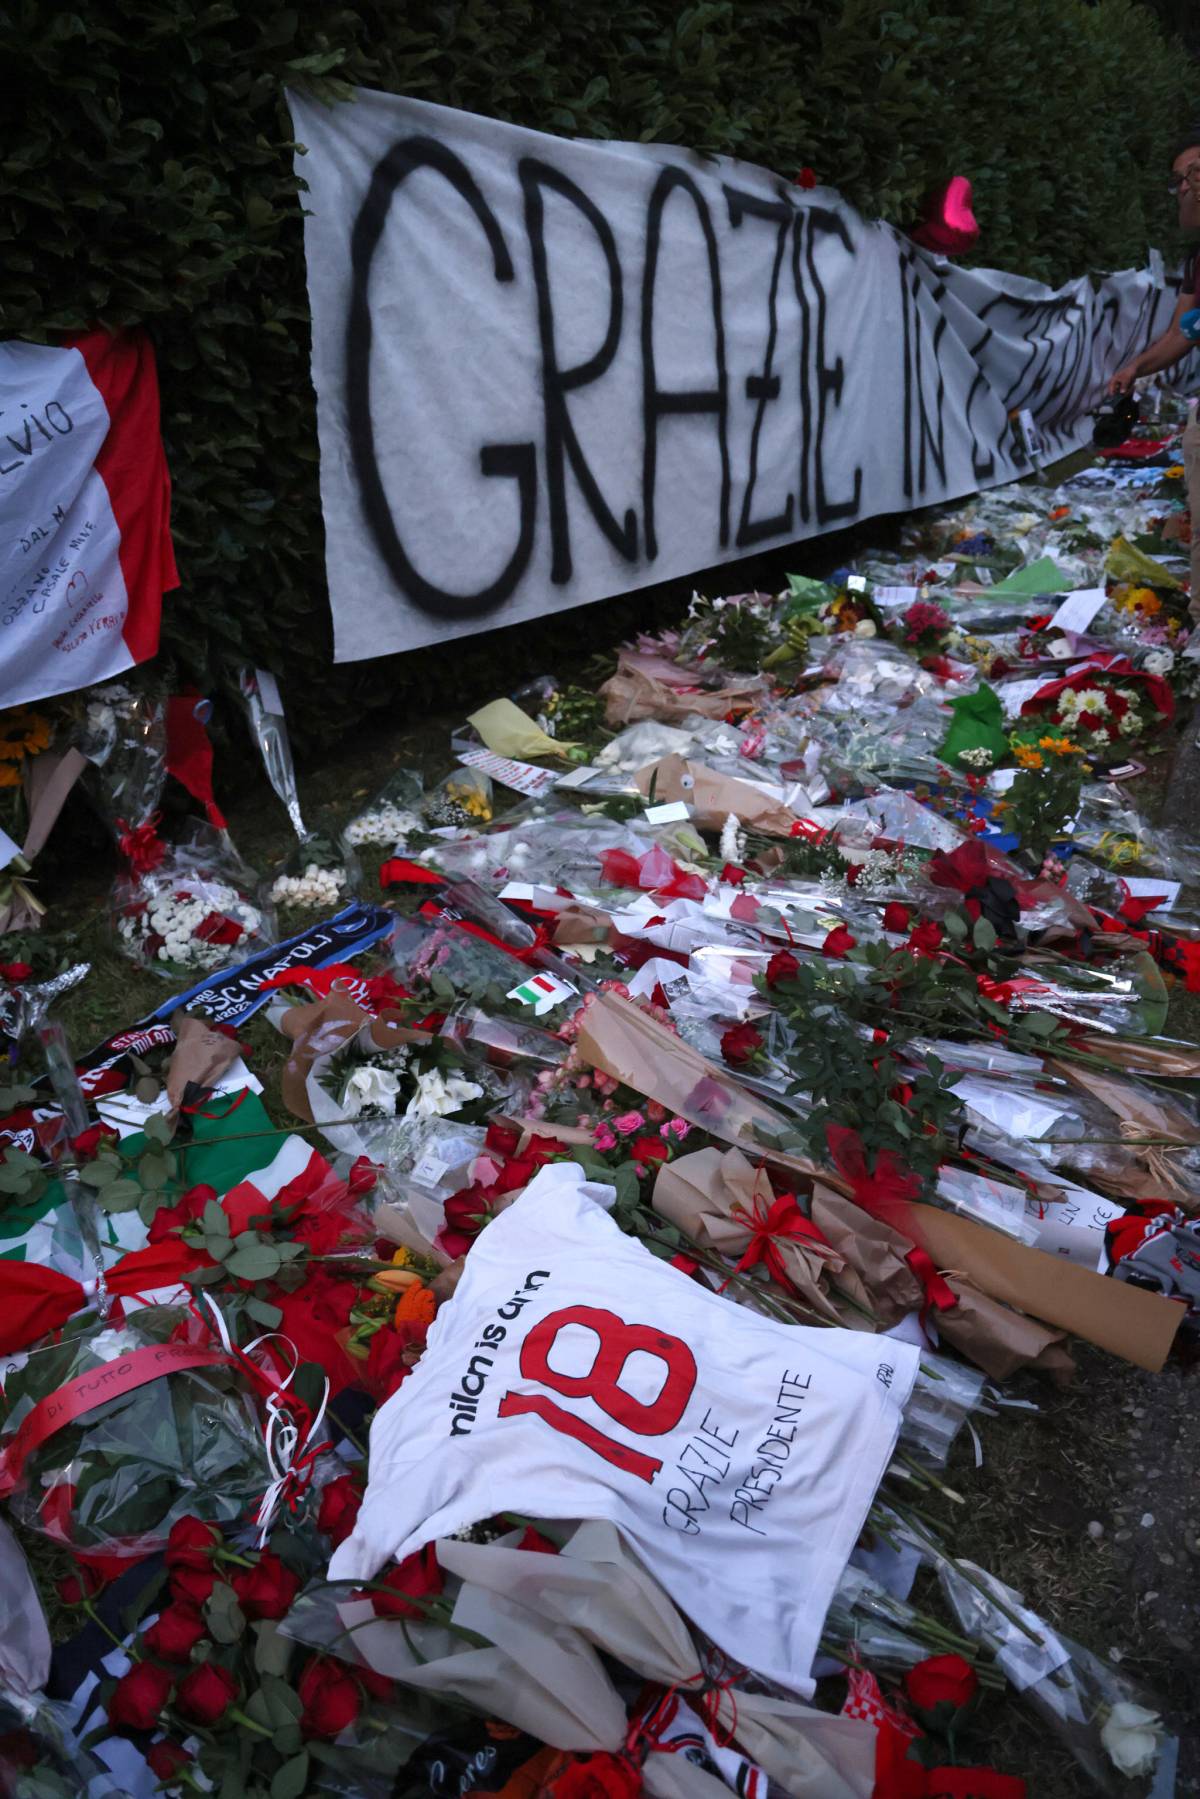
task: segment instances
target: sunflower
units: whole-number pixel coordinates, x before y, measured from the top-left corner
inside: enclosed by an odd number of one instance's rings
[[[0,715],[0,762],[19,762],[28,756],[35,756],[49,745],[51,733],[49,724],[46,719],[27,708],[22,707]],[[13,785],[9,780],[5,785]]]
[[[15,764],[5,761],[0,761],[0,789],[18,787],[21,779],[19,770]]]

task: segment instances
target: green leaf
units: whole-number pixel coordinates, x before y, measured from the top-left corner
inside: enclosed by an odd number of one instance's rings
[[[106,1212],[112,1214],[120,1214],[136,1210],[142,1197],[142,1190],[136,1182],[128,1179],[119,1179],[110,1183],[98,1193],[99,1202]]]
[[[218,1644],[229,1645],[239,1641],[245,1631],[246,1621],[232,1588],[219,1580],[203,1608],[205,1621],[212,1636]]]
[[[285,1677],[295,1645],[292,1639],[282,1636],[276,1623],[264,1621],[254,1625],[256,1640],[254,1652],[254,1665],[260,1675],[270,1674],[279,1677]]]
[[[262,1679],[262,1690],[267,1702],[273,1729],[298,1722],[303,1713],[303,1705],[297,1693],[282,1677],[269,1673],[264,1673]]]
[[[991,922],[981,915],[974,923],[973,934],[974,946],[986,953],[995,948],[997,940],[997,934]]]
[[[943,921],[948,936],[956,942],[961,943],[966,940],[968,932],[967,922],[961,913],[954,909],[946,911]]]
[[[97,1189],[102,1189],[117,1179],[121,1172],[121,1163],[114,1157],[100,1156],[80,1168],[79,1177],[84,1185]]]
[[[307,1789],[309,1765],[309,1755],[303,1751],[282,1765],[275,1774],[271,1782],[270,1799],[302,1799]]]
[[[143,1133],[151,1142],[165,1147],[171,1140],[174,1134],[174,1126],[162,1113],[152,1113],[143,1122]]]
[[[275,1330],[282,1321],[284,1314],[280,1308],[255,1297],[249,1297],[245,1304],[245,1310],[248,1316],[268,1330]]]
[[[226,1271],[237,1278],[254,1281],[272,1279],[278,1272],[282,1263],[279,1254],[273,1246],[260,1242],[252,1242],[244,1246],[237,1247],[227,1257],[224,1264]]]
[[[228,1238],[230,1234],[230,1226],[228,1216],[218,1200],[210,1200],[205,1205],[201,1214],[200,1223],[206,1237],[211,1236],[223,1236]]]

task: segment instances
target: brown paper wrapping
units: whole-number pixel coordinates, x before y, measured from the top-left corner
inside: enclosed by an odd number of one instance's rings
[[[788,839],[797,816],[758,787],[672,753],[640,771],[633,777],[641,792],[648,795],[653,782],[655,804],[681,800],[689,805],[694,822],[701,827],[719,831],[730,814],[755,831]]]
[[[550,1642],[564,1645],[576,1639],[665,1687],[687,1687],[701,1678],[700,1659],[681,1613],[609,1522],[582,1523],[558,1557],[538,1557],[500,1544],[478,1545],[451,1540],[438,1543],[438,1560],[497,1604],[537,1618]],[[723,1728],[736,1731],[741,1746],[793,1799],[867,1799],[874,1782],[873,1730],[853,1720],[830,1717],[798,1700],[775,1700],[740,1692],[720,1695],[718,1717]]]
[[[670,1111],[731,1144],[739,1144],[760,1158],[765,1154],[755,1132],[759,1125],[774,1133],[788,1127],[786,1117],[745,1089],[643,1010],[612,993],[602,993],[588,1008],[576,1041],[580,1055],[589,1064],[667,1107]],[[769,1162],[811,1179],[819,1170],[805,1158],[770,1151]]]
[[[86,758],[73,747],[62,753],[46,752],[27,765],[25,784],[29,823],[21,852],[27,862],[32,863],[46,842],[68,796],[87,764]],[[40,929],[44,913],[41,902],[28,899],[15,887],[13,899],[0,909],[0,934]]]
[[[739,1150],[708,1147],[659,1166],[652,1194],[652,1207],[701,1245],[737,1259],[751,1241],[751,1231],[738,1217],[769,1209],[774,1195],[765,1168],[756,1169]],[[826,1251],[806,1241],[779,1238],[774,1240],[781,1262],[801,1297],[822,1317],[832,1324],[870,1329],[872,1324],[848,1306],[844,1315],[822,1282],[830,1280],[860,1306],[870,1310],[871,1299],[844,1255],[835,1246]]]
[[[405,1043],[430,1041],[428,1035],[406,1026],[398,1015],[386,1012],[374,1019],[346,993],[335,989],[327,996],[313,1002],[290,1006],[278,1021],[280,1030],[293,1044],[281,1078],[281,1096],[293,1115],[308,1123],[315,1122],[307,1085],[316,1061],[334,1055],[361,1034],[379,1051],[395,1048]]]
[[[598,688],[606,703],[606,723],[611,727],[620,727],[646,718],[672,724],[693,713],[712,719],[726,719],[731,713],[750,711],[770,689],[769,678],[761,675],[736,678],[718,689],[680,689],[655,678],[624,651],[618,654],[618,671]]]
[[[1094,1096],[1121,1120],[1139,1126],[1142,1135],[1170,1139],[1181,1145],[1200,1143],[1200,1130],[1187,1110],[1172,1096],[1133,1088],[1118,1075],[1073,1063],[1049,1059],[1046,1068],[1078,1089]]]
[[[215,1086],[241,1053],[238,1042],[213,1029],[201,1018],[179,1011],[172,1016],[171,1026],[177,1040],[168,1062],[165,1085],[170,1116],[177,1113],[189,1084],[208,1090]]]
[[[1013,1241],[996,1231],[928,1204],[912,1208],[913,1236],[940,1269],[961,1272],[980,1296],[996,1300],[1061,1331],[1077,1335],[1143,1368],[1160,1370],[1181,1319],[1182,1309],[1160,1298]],[[845,1182],[801,1157],[761,1149],[754,1138],[757,1124],[777,1129],[786,1122],[765,1103],[745,1091],[650,1016],[614,994],[604,994],[590,1006],[576,1042],[583,1059],[729,1143],[743,1145],[768,1165],[847,1194]]]
[[[1153,1077],[1193,1079],[1200,1078],[1200,1049],[1183,1044],[1169,1046],[1146,1041],[1083,1035],[1079,1040],[1082,1047],[1110,1063],[1114,1063],[1132,1073],[1143,1073]]]
[[[937,1313],[938,1333],[993,1379],[1005,1379],[1022,1367],[1031,1367],[1064,1383],[1075,1369],[1062,1335],[985,1296],[958,1274],[949,1274],[948,1283],[959,1299],[956,1306]],[[904,1237],[844,1197],[819,1184],[814,1189],[811,1214],[821,1231],[839,1248],[860,1277],[881,1328],[886,1330],[925,1302],[920,1283],[905,1259],[910,1245]]]
[[[980,1292],[1090,1342],[1150,1372],[1161,1371],[1185,1310],[1156,1293],[1144,1291],[1029,1247],[987,1227],[932,1206],[913,1207],[913,1234],[941,1270],[952,1270],[965,1276]]]

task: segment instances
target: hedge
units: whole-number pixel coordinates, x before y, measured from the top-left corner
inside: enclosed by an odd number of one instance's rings
[[[959,171],[973,179],[985,262],[1055,281],[1091,268],[1137,265],[1170,224],[1164,165],[1188,105],[1188,63],[1145,7],[1120,0],[712,0],[601,5],[582,0],[411,0],[401,5],[159,0],[93,0],[86,15],[21,0],[0,14],[0,63],[9,79],[0,185],[0,316],[5,336],[43,338],[96,323],[146,323],[157,346],[182,589],[167,605],[164,652],[212,690],[245,658],[283,671],[304,715],[335,731],[376,703],[415,707],[498,678],[497,635],[443,659],[436,650],[331,671],[300,214],[284,85],[302,86],[337,104],[355,83],[406,93],[560,133],[672,142],[740,155],[790,173],[807,164],[867,212],[905,225],[935,182]],[[547,658],[581,637],[578,616],[540,639]]]

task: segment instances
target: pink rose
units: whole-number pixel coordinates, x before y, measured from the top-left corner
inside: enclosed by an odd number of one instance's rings
[[[623,1135],[628,1136],[643,1129],[645,1121],[643,1115],[637,1111],[631,1111],[615,1117],[611,1120],[613,1129]]]
[[[607,1152],[615,1149],[618,1140],[606,1123],[602,1123],[597,1129],[593,1138],[594,1147],[601,1152]]]
[[[660,1135],[665,1138],[669,1135],[674,1137],[681,1141],[689,1134],[691,1127],[689,1123],[683,1119],[677,1117],[669,1120],[660,1127]]]

